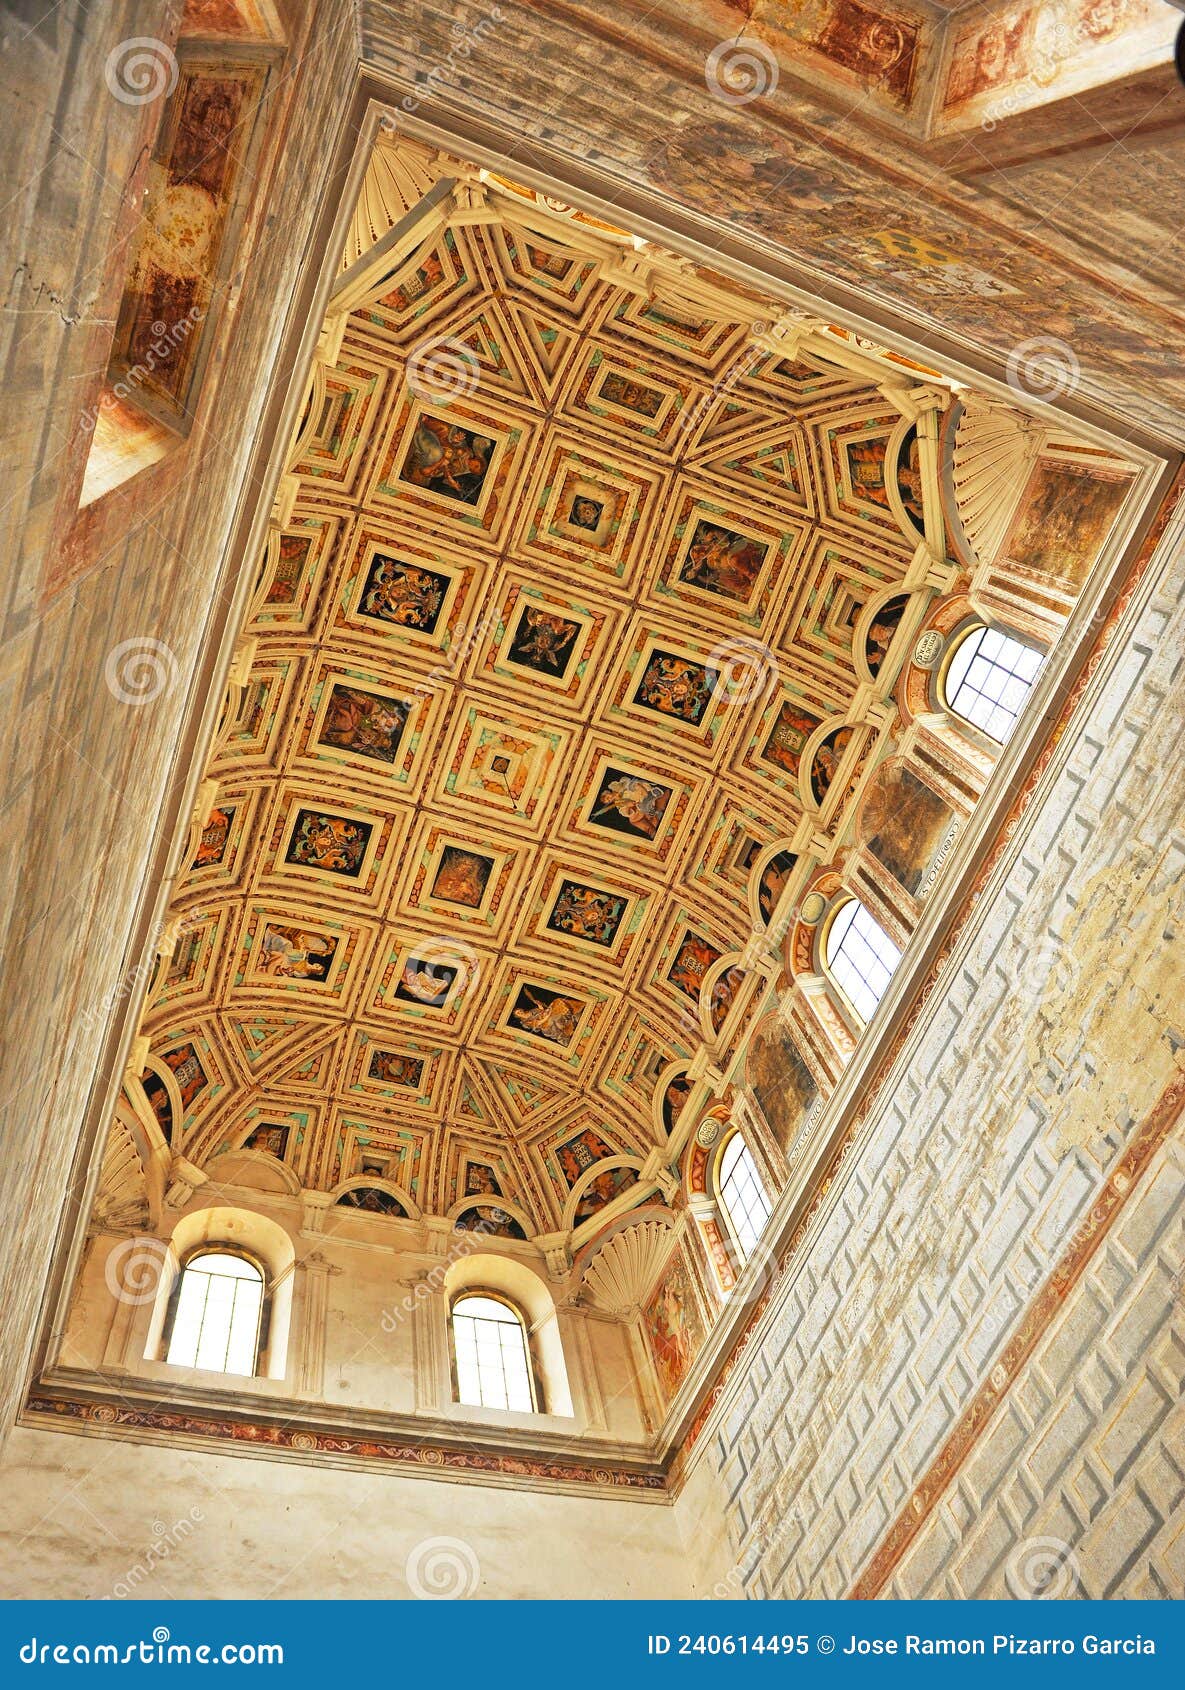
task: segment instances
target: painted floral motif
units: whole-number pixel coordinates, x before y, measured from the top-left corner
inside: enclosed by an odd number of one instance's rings
[[[550,928],[604,947],[612,946],[628,903],[626,898],[569,880],[564,880],[546,925]]]
[[[391,555],[377,552],[370,565],[359,604],[360,614],[382,621],[431,633],[435,630],[452,578],[444,573],[409,564]]]
[[[373,825],[319,811],[301,809],[298,813],[284,860],[293,865],[309,867],[344,876],[356,877],[360,871],[373,830]]]
[[[677,654],[656,650],[652,654],[634,695],[636,703],[656,712],[698,725],[701,721],[713,694],[715,675],[702,664]]]

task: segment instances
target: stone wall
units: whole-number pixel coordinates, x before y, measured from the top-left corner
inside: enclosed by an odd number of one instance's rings
[[[911,1039],[801,1250],[706,1430],[678,1510],[701,1592],[787,1598],[857,1594],[984,1596],[1060,1578],[1087,1596],[1182,1595],[1180,1420],[1181,1296],[1180,1133],[1182,1021],[1178,932],[1182,902],[1185,568],[1178,523],[1148,573],[1152,594],[1106,662],[952,957],[924,1025]],[[727,1545],[713,1521],[728,1519]]]

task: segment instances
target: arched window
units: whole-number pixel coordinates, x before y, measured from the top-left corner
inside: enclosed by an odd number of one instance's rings
[[[865,1023],[871,1019],[901,958],[901,951],[859,900],[852,898],[843,903],[830,924],[824,943],[824,962],[839,989],[861,1022]]]
[[[258,1362],[264,1298],[264,1277],[257,1266],[242,1256],[224,1251],[203,1251],[190,1257],[178,1279],[166,1360],[173,1364],[236,1375],[254,1376]]]
[[[748,1260],[771,1213],[771,1204],[752,1155],[741,1134],[738,1130],[729,1136],[720,1154],[717,1177],[720,1204],[742,1261]]]
[[[508,1303],[483,1292],[461,1295],[453,1302],[451,1313],[458,1402],[468,1405],[532,1412],[538,1407],[525,1322],[517,1310]]]
[[[948,663],[943,688],[946,703],[949,709],[1002,744],[1009,738],[1044,661],[1041,652],[996,629],[980,625],[964,636],[955,647]]]

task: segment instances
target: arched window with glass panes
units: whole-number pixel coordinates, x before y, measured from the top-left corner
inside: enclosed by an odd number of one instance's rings
[[[514,1305],[487,1292],[468,1292],[454,1299],[450,1313],[457,1402],[470,1406],[512,1410],[529,1413],[541,1410],[526,1321]]]
[[[752,1154],[738,1129],[729,1135],[719,1153],[716,1174],[717,1198],[739,1262],[743,1265],[752,1255],[771,1212],[769,1196]]]
[[[845,1001],[861,1024],[866,1024],[872,1017],[901,958],[901,950],[858,899],[848,898],[837,910],[826,931],[823,948],[824,965]]]
[[[166,1359],[170,1364],[231,1375],[252,1376],[257,1372],[265,1315],[265,1279],[260,1267],[246,1257],[230,1251],[206,1248],[192,1254],[185,1263],[172,1292],[166,1328],[167,1348]]]
[[[950,712],[976,727],[1001,744],[1008,740],[1040,671],[1044,653],[997,628],[980,624],[972,628],[956,642],[948,659],[941,691],[945,703]]]

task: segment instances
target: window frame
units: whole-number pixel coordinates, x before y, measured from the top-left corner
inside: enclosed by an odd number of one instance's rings
[[[448,1301],[448,1328],[451,1378],[454,1404],[464,1408],[502,1413],[542,1414],[547,1412],[528,1319],[523,1310],[505,1293],[480,1285],[470,1285],[455,1291]],[[507,1309],[520,1333],[531,1404],[530,1408],[514,1407],[504,1404],[465,1401],[461,1394],[456,1321],[459,1306],[470,1300],[483,1300],[495,1303]],[[464,1316],[460,1317],[477,1322],[484,1319],[489,1325],[508,1324],[513,1322],[497,1322],[488,1316]],[[499,1356],[504,1387],[506,1382],[505,1366]],[[477,1379],[480,1387],[480,1366]]]
[[[871,1022],[884,999],[904,955],[904,948],[898,945],[862,899],[852,892],[837,899],[821,928],[819,942],[819,963],[828,983],[838,995],[843,1008],[854,1020],[858,1031],[862,1032]],[[863,913],[897,954],[896,960],[869,1013],[865,1015],[853,999],[833,967],[832,943],[835,926],[848,906],[855,906],[855,912],[838,942],[838,952],[842,952],[847,933]],[[848,958],[854,973],[858,974],[870,993],[873,989],[871,981],[855,967],[855,962]],[[860,937],[867,945],[868,939],[861,933]],[[878,952],[878,960],[884,963]]]
[[[233,1379],[257,1378],[261,1376],[261,1363],[267,1351],[270,1338],[272,1287],[266,1265],[249,1251],[238,1246],[212,1240],[205,1240],[189,1249],[179,1263],[177,1274],[170,1291],[161,1335],[159,1355],[165,1364]],[[171,1361],[170,1354],[186,1274],[194,1270],[196,1263],[203,1257],[228,1258],[243,1261],[258,1277],[260,1292],[255,1328],[252,1367],[247,1373],[199,1365],[196,1359],[192,1362]],[[198,1346],[201,1338],[201,1327],[199,1323]],[[207,1278],[217,1277],[208,1273]]]
[[[738,1271],[742,1271],[755,1254],[773,1211],[773,1203],[768,1186],[753,1151],[740,1126],[735,1126],[723,1138],[713,1162],[713,1190],[716,1206],[724,1225]],[[765,1207],[765,1214],[760,1226],[756,1228],[752,1243],[746,1246],[738,1228],[725,1188],[729,1176],[723,1173],[724,1162],[734,1141],[740,1145],[740,1159],[747,1158],[752,1179]],[[752,1214],[746,1209],[744,1218],[752,1226]]]
[[[1001,749],[1008,744],[1039,680],[1048,653],[1044,648],[1007,626],[976,619],[956,630],[949,639],[935,678],[935,698],[940,707],[962,726],[980,735],[995,748]],[[990,710],[1002,709],[1013,718],[1006,737],[1002,739],[956,704],[948,683],[951,669],[959,653],[974,639],[981,643],[988,634],[994,634],[1021,649],[1035,654],[1038,660],[1033,677],[1026,684],[1026,692],[1014,715],[1009,707],[989,701]],[[1018,679],[1015,670],[1009,670],[994,658],[988,657],[982,660]],[[968,684],[965,673],[954,690],[955,697]],[[978,649],[969,660],[968,669],[979,654]],[[979,698],[985,696],[972,686],[971,691]]]

